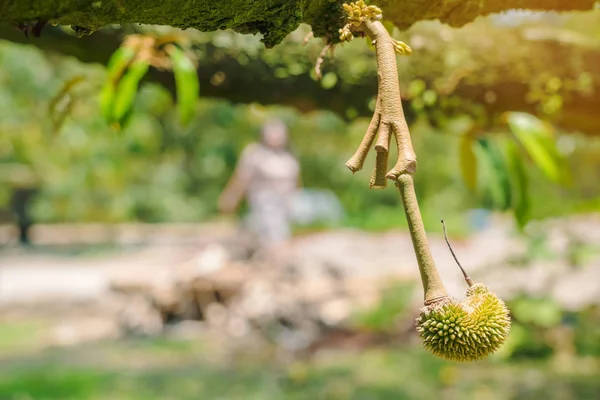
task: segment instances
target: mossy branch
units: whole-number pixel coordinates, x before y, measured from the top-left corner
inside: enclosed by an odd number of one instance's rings
[[[213,31],[221,29],[233,29],[243,33],[263,33],[265,44],[269,47],[276,45],[302,22],[311,25],[316,37],[335,39],[342,15],[342,0],[224,0],[216,1],[194,0],[44,0],[0,0],[0,22],[23,23],[34,21],[52,20],[62,25],[72,25],[80,33],[85,34],[111,24],[145,24],[166,25],[183,28],[195,28],[202,31]],[[596,0],[507,0],[499,1],[461,0],[458,5],[455,1],[441,0],[379,0],[376,2],[385,9],[387,18],[399,27],[406,28],[418,21],[426,19],[436,19],[454,26],[461,26],[470,22],[479,16],[514,9],[553,10],[559,11],[574,10],[592,10]]]

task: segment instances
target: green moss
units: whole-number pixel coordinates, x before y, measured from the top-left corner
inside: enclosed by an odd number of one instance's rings
[[[341,5],[345,0],[172,0],[168,1],[158,0],[0,0],[0,22],[18,23],[39,20],[49,20],[65,25],[76,26],[79,34],[86,34],[110,24],[125,24],[132,23],[166,25],[182,28],[195,28],[202,31],[213,31],[221,29],[232,29],[244,33],[262,34],[267,48],[276,45],[302,22],[311,24],[316,37],[326,37],[332,42],[338,42],[338,29],[344,26]],[[559,4],[554,0],[505,0],[497,2],[487,2],[482,6],[479,0],[460,1],[450,0],[374,0],[375,4],[382,6],[385,18],[401,28],[406,28],[419,20],[436,19],[454,26],[460,26],[470,22],[478,16],[515,8],[546,10],[554,9],[567,10],[586,10],[592,8],[595,0],[573,0]]]
[[[322,0],[320,1],[313,1],[309,4],[304,22],[310,24],[316,37],[326,37],[330,42],[335,43],[340,42],[338,30],[345,25],[342,5],[345,1],[327,0]]]
[[[20,1],[0,0],[0,7],[3,11],[0,21],[23,22],[38,20],[50,20],[59,24],[75,26],[81,34],[90,33],[108,24],[121,24],[134,23],[164,25],[182,28],[193,28],[203,31],[213,31],[221,29],[233,29],[241,33],[262,34],[265,45],[270,48],[282,41],[284,37],[297,28],[302,21],[314,24],[316,36],[335,35],[341,21],[341,0],[323,0],[319,1],[299,0],[248,0],[196,1],[178,0],[165,1],[159,0],[27,0]]]

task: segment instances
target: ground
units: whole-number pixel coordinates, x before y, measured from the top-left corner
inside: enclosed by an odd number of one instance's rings
[[[8,247],[1,249],[2,268],[0,275],[0,399],[7,399],[229,399],[233,400],[324,399],[419,399],[428,398],[455,399],[594,399],[600,391],[600,359],[589,355],[559,352],[550,358],[509,357],[504,350],[484,361],[468,364],[450,363],[437,359],[421,348],[415,333],[384,346],[360,344],[343,348],[323,348],[309,358],[294,358],[257,336],[233,337],[199,323],[177,325],[154,337],[118,337],[105,325],[99,324],[108,271],[145,266],[148,271],[164,263],[184,261],[195,254],[193,248],[202,242],[202,234],[184,244],[189,230],[164,227],[152,230],[153,246],[129,246],[126,251],[100,246],[61,246],[48,244],[29,251]],[[408,278],[415,267],[408,236],[404,233],[369,234],[350,230],[303,235],[295,240],[301,254],[313,261],[337,253],[337,259],[346,271],[384,273],[394,270]],[[457,243],[457,252],[479,277],[486,275],[485,261],[500,256],[515,245],[503,224],[494,222],[491,227]],[[460,286],[460,273],[446,253],[442,237],[431,235],[433,252],[450,281],[456,278],[450,291],[459,295],[465,288]],[[510,275],[516,280],[530,272],[544,284],[544,271],[555,271],[556,261],[545,260],[543,265],[516,267]],[[586,216],[570,226],[574,233],[581,229],[592,241],[600,232],[593,216]],[[377,253],[377,249],[392,249],[369,269],[364,268],[367,259],[360,255]],[[93,331],[86,340],[72,340],[74,330],[84,330],[78,321]],[[97,305],[93,312],[78,309],[78,299],[90,300]],[[49,304],[59,294],[71,299],[63,308]],[[33,310],[16,304],[33,297],[41,298]],[[594,271],[597,248],[581,272]],[[45,237],[46,242],[66,239],[64,235],[50,234]],[[561,248],[560,240],[549,238],[556,248]],[[501,288],[499,277],[489,284]],[[552,236],[557,226],[544,228]],[[106,336],[92,337],[104,328]],[[528,290],[540,290],[537,281]],[[422,294],[416,289],[417,302]],[[81,241],[92,239],[78,235]],[[579,297],[588,296],[580,289]],[[595,281],[581,275],[582,280]],[[209,230],[219,236],[214,227]]]
[[[255,400],[374,399],[421,399],[426,398],[461,399],[594,399],[600,388],[597,376],[600,371],[600,364],[584,359],[573,360],[581,367],[566,371],[554,362],[526,362],[508,363],[493,359],[472,364],[460,365],[444,362],[432,357],[418,346],[402,343],[394,348],[370,348],[359,352],[350,350],[322,352],[309,362],[286,363],[279,361],[263,347],[257,346],[235,351],[228,349],[219,339],[209,335],[201,335],[195,340],[168,338],[145,340],[113,341],[69,348],[58,348],[29,353],[24,348],[20,356],[0,357],[0,399],[124,399],[206,399]],[[3,325],[0,329],[2,340],[11,340],[3,335],[9,328]]]

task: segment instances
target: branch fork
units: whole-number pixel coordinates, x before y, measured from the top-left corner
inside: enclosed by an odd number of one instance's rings
[[[381,11],[377,6],[366,6],[363,0],[343,5],[348,23],[339,32],[341,41],[349,41],[355,36],[369,36],[376,50],[378,77],[378,94],[375,111],[365,135],[355,154],[346,162],[346,166],[353,172],[361,170],[369,151],[373,147],[376,153],[375,167],[370,180],[370,188],[384,188],[388,179],[394,181],[399,189],[417,260],[424,289],[425,305],[431,305],[449,299],[436,267],[430,251],[414,188],[413,174],[416,172],[417,160],[402,107],[396,61],[396,53],[409,56],[412,52],[409,46],[392,38],[381,22]],[[397,161],[392,169],[388,170],[389,148],[392,135],[395,139],[398,155]]]
[[[373,117],[361,144],[355,154],[346,162],[346,166],[353,172],[361,170],[369,151],[374,144],[374,149],[377,153],[375,165],[370,184],[371,188],[384,188],[387,184],[387,179],[396,181],[402,173],[414,173],[416,169],[416,156],[413,149],[409,131],[402,108],[396,62],[396,53],[408,55],[412,52],[409,46],[392,38],[381,22],[381,10],[374,6],[366,6],[362,0],[354,3],[344,4],[344,8],[348,16],[348,22],[340,31],[340,40],[350,40],[356,35],[369,37],[376,48],[376,52],[378,68],[378,96]],[[389,143],[392,135],[394,136],[398,153],[398,160],[392,169],[388,171]]]

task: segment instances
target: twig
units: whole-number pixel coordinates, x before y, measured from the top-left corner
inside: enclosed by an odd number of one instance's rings
[[[320,80],[322,79],[322,74],[321,67],[324,61],[324,59],[327,53],[332,46],[332,45],[333,44],[329,43],[324,46],[324,47],[320,53],[318,58],[315,64],[315,71],[317,79]]]
[[[445,223],[443,219],[441,221],[443,228],[444,237],[448,247],[455,261],[459,267],[461,271],[464,276],[465,280],[469,286],[472,286],[474,283],[470,277],[468,275],[458,260],[449,242],[447,235]]]
[[[303,46],[306,46],[310,40],[311,39],[314,37],[314,33],[315,32],[311,31],[305,37],[303,41]]]

